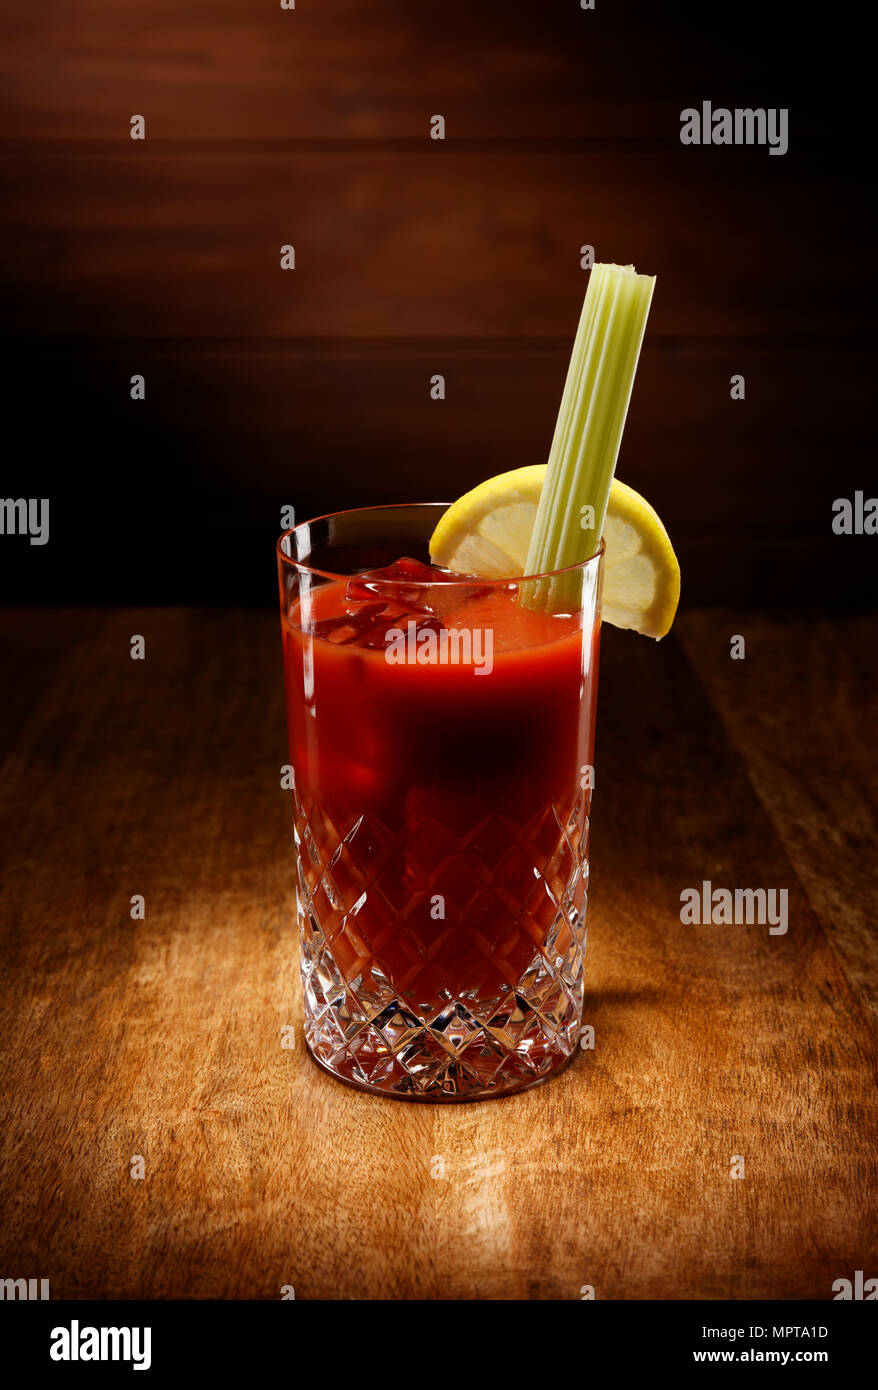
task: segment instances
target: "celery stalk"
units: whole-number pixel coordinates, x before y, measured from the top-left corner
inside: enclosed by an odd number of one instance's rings
[[[574,344],[524,573],[544,575],[583,562],[598,548],[656,277],[637,274],[632,266],[597,264],[592,269]],[[523,585],[520,600],[528,607],[570,612],[579,608],[580,571]]]

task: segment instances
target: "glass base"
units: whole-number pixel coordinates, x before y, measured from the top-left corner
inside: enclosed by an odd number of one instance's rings
[[[468,1089],[456,1092],[386,1088],[362,1081],[330,1065],[315,1054],[306,1037],[306,1045],[309,1057],[323,1071],[336,1080],[359,1091],[392,1099],[424,1104],[459,1104],[474,1103],[511,1096],[537,1087],[561,1073],[571,1065],[576,1055],[576,1047],[567,1055],[558,1053],[551,1068],[538,1075],[497,1086],[493,1089],[479,1088],[474,1090]]]
[[[582,797],[563,815],[551,804],[523,828],[495,816],[457,838],[437,822],[424,823],[404,839],[408,854],[400,854],[400,839],[373,818],[363,817],[342,837],[315,804],[307,817],[297,801],[298,899],[306,1042],[315,1061],[335,1077],[373,1093],[415,1100],[442,1101],[478,1100],[526,1089],[562,1069],[577,1050],[582,1019],[588,870],[586,806]],[[436,889],[445,888],[443,913],[433,919]],[[419,865],[413,846],[422,858],[428,847],[434,862]]]
[[[365,1003],[363,981],[345,982],[334,959],[324,950],[305,977],[306,1015],[306,1043],[315,1061],[334,1076],[375,1093],[416,1100],[456,1101],[506,1095],[538,1083],[563,1067],[573,1055],[579,1041],[584,979],[580,968],[576,982],[560,979],[540,952],[514,988],[507,987],[492,999],[465,1000],[448,998],[436,1012],[414,1014],[411,1000],[394,999],[382,1006],[372,997]]]

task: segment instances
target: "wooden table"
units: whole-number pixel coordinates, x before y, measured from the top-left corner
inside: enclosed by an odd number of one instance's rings
[[[277,1298],[286,1284],[301,1298],[578,1298],[585,1284],[600,1298],[830,1298],[836,1278],[878,1274],[874,1218],[876,982],[875,960],[876,650],[874,620],[688,611],[664,644],[605,630],[598,742],[586,1017],[596,1041],[554,1082],[518,1097],[472,1106],[416,1106],[363,1096],[322,1074],[303,1050],[289,797],[279,786],[286,755],[277,618],[265,611],[59,610],[0,615],[6,746],[1,788],[3,954],[0,1275],[50,1278],[53,1297]],[[679,894],[707,879],[715,886],[788,888],[790,930],[771,936],[767,926],[683,926]],[[146,661],[129,659],[131,635],[146,637]],[[746,660],[729,659],[731,635],[746,637]],[[282,1027],[293,1023],[296,1049],[281,1049]],[[145,897],[145,919],[129,916],[135,894]],[[731,1177],[734,1155],[744,1156],[744,1179]]]

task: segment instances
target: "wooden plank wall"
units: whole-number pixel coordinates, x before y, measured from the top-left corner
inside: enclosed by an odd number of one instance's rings
[[[4,468],[4,494],[52,496],[53,545],[40,549],[9,537],[0,548],[0,596],[5,601],[274,602],[271,549],[282,502],[302,516],[374,500],[452,497],[490,473],[545,457],[586,279],[579,246],[660,275],[619,472],[659,506],[682,556],[685,602],[850,602],[862,595],[870,563],[869,539],[831,536],[831,500],[869,486],[866,437],[873,366],[870,296],[845,266],[868,265],[867,190],[838,112],[814,95],[814,64],[827,46],[796,11],[744,5],[720,28],[704,7],[603,1],[591,12],[568,0],[540,3],[300,0],[294,11],[236,0],[80,0],[11,13],[0,24],[0,180],[5,208],[0,286],[16,354],[7,389],[24,438]],[[759,148],[684,148],[678,141],[680,109],[706,98],[731,105],[789,105],[790,151],[780,159]],[[128,400],[128,379],[138,371],[147,377],[146,402]],[[128,139],[131,114],[146,116],[147,140]],[[428,139],[430,116],[446,116],[446,142]],[[745,375],[746,400],[730,400],[731,374]],[[296,270],[279,269],[282,244],[296,246]],[[432,374],[446,376],[446,400],[429,399]],[[811,44],[793,53],[791,33]]]

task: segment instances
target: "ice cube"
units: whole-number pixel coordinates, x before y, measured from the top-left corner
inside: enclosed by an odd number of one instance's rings
[[[409,557],[403,557],[388,566],[364,572],[347,582],[346,597],[349,602],[362,602],[379,598],[404,606],[410,616],[416,618],[420,615],[446,616],[463,604],[490,591],[490,585],[479,582],[473,577],[450,572]]]
[[[342,614],[329,618],[318,620],[311,625],[310,631],[311,635],[323,638],[337,644],[359,643],[363,635],[372,629],[380,615],[384,613],[387,605],[379,602],[373,602],[352,613]]]
[[[347,582],[346,597],[349,601],[357,602],[381,597],[418,605],[425,599],[428,586],[445,578],[445,572],[433,570],[430,566],[411,558],[403,557],[388,566],[364,572]]]
[[[436,568],[410,557],[402,557],[386,567],[364,571],[348,580],[345,592],[345,614],[318,621],[312,627],[313,634],[338,644],[355,645],[373,650],[382,650],[387,644],[386,632],[391,628],[406,628],[409,619],[417,623],[417,631],[428,630],[440,633],[446,620],[451,619],[459,608],[473,599],[490,592],[490,583],[468,582],[469,578]]]

